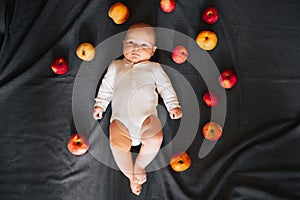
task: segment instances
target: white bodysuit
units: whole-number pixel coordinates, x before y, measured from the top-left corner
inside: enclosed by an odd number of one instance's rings
[[[132,146],[140,145],[140,139],[141,135],[140,130],[145,119],[151,115],[157,116],[157,112],[156,107],[158,103],[158,92],[163,99],[168,111],[172,109],[180,106],[175,92],[168,77],[161,67],[159,63],[148,61],[134,64],[125,59],[116,60],[111,63],[103,79],[99,89],[98,94],[94,101],[96,101],[94,106],[101,106],[105,111],[111,100],[112,111],[111,122],[116,119],[123,123],[128,130],[132,141]]]

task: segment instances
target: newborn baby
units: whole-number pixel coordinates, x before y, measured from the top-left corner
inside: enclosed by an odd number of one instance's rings
[[[149,25],[145,23],[139,23],[131,26],[127,31],[123,44],[123,49],[124,59],[116,60],[111,63],[101,83],[97,96],[95,100],[93,116],[96,120],[101,119],[103,114],[111,101],[112,112],[109,137],[110,141],[110,146],[115,160],[118,166],[125,176],[129,179],[131,189],[134,194],[139,195],[141,191],[143,182],[146,182],[146,167],[156,156],[160,148],[163,139],[162,126],[158,117],[156,107],[158,103],[158,92],[163,99],[171,118],[178,119],[182,117],[182,112],[176,94],[168,77],[161,67],[159,63],[149,61],[155,52],[156,48],[156,37],[154,29]],[[134,163],[130,150],[131,147],[141,145],[140,150]]]

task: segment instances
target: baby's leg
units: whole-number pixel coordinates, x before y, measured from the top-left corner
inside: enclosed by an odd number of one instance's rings
[[[131,189],[134,194],[139,195],[141,191],[142,187],[141,184],[135,183],[134,184],[133,177],[133,163],[132,156],[130,151],[131,147],[131,141],[130,136],[128,132],[128,130],[122,123],[117,120],[114,120],[110,125],[110,146],[115,160],[118,166],[122,172],[129,180]]]
[[[127,129],[121,122],[117,120],[113,120],[111,124],[110,125],[110,146],[115,160],[118,166],[124,175],[130,179],[128,180],[133,180],[133,163],[132,156],[130,151],[131,145],[131,141],[130,136]]]
[[[160,148],[163,138],[162,127],[159,118],[155,116],[149,116],[144,122],[142,126],[141,133],[141,148],[134,165],[134,182],[139,184],[143,184],[146,180],[146,174],[145,169],[148,164],[154,159],[158,152]]]

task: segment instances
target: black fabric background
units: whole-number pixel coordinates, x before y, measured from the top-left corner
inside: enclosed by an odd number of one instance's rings
[[[300,49],[299,36],[300,2],[296,0],[247,0],[228,0],[224,1],[210,0],[178,0],[176,10],[168,15],[160,10],[158,0],[132,0],[124,1],[131,11],[131,18],[124,25],[115,25],[107,15],[108,8],[116,1],[92,0],[53,0],[49,1],[1,0],[0,5],[0,112],[1,116],[0,125],[0,199],[7,200],[15,199],[20,200],[72,200],[121,200],[128,199],[175,200],[238,199],[246,200],[261,199],[265,200],[300,199],[300,76],[299,63]],[[82,61],[76,57],[75,50],[79,43],[88,41],[96,45],[115,34],[127,29],[129,25],[141,21],[145,21],[155,26],[175,30],[195,38],[200,30],[207,29],[214,31],[218,35],[219,41],[217,47],[209,53],[220,70],[233,67],[240,78],[236,87],[226,91],[227,103],[227,112],[223,136],[209,155],[201,160],[197,156],[203,139],[201,128],[210,118],[210,110],[202,101],[202,95],[207,89],[200,76],[195,73],[193,67],[188,64],[181,66],[174,65],[168,52],[157,52],[155,59],[159,62],[172,66],[188,79],[198,96],[201,115],[198,134],[187,151],[192,159],[192,167],[181,173],[176,173],[169,166],[160,170],[149,173],[148,179],[139,198],[131,193],[127,179],[120,172],[104,165],[88,153],[80,157],[70,154],[67,148],[68,139],[76,130],[72,115],[72,90],[75,77]],[[51,72],[51,63],[57,56],[65,56],[71,68],[67,74],[59,76]],[[220,16],[219,21],[213,25],[204,24],[200,17],[202,11],[209,6],[214,6],[219,10]],[[178,123],[169,120],[165,133],[169,138]]]

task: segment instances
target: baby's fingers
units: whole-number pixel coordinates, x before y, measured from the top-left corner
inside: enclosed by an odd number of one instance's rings
[[[102,119],[102,113],[96,112],[95,113],[94,111],[93,116],[95,120]]]
[[[172,112],[170,114],[170,118],[173,119],[178,119],[182,117],[182,113],[177,111]]]
[[[97,113],[94,112],[93,115],[93,117],[96,121],[97,119]]]
[[[176,112],[171,112],[170,114],[170,118],[173,119],[177,119],[177,115]]]

